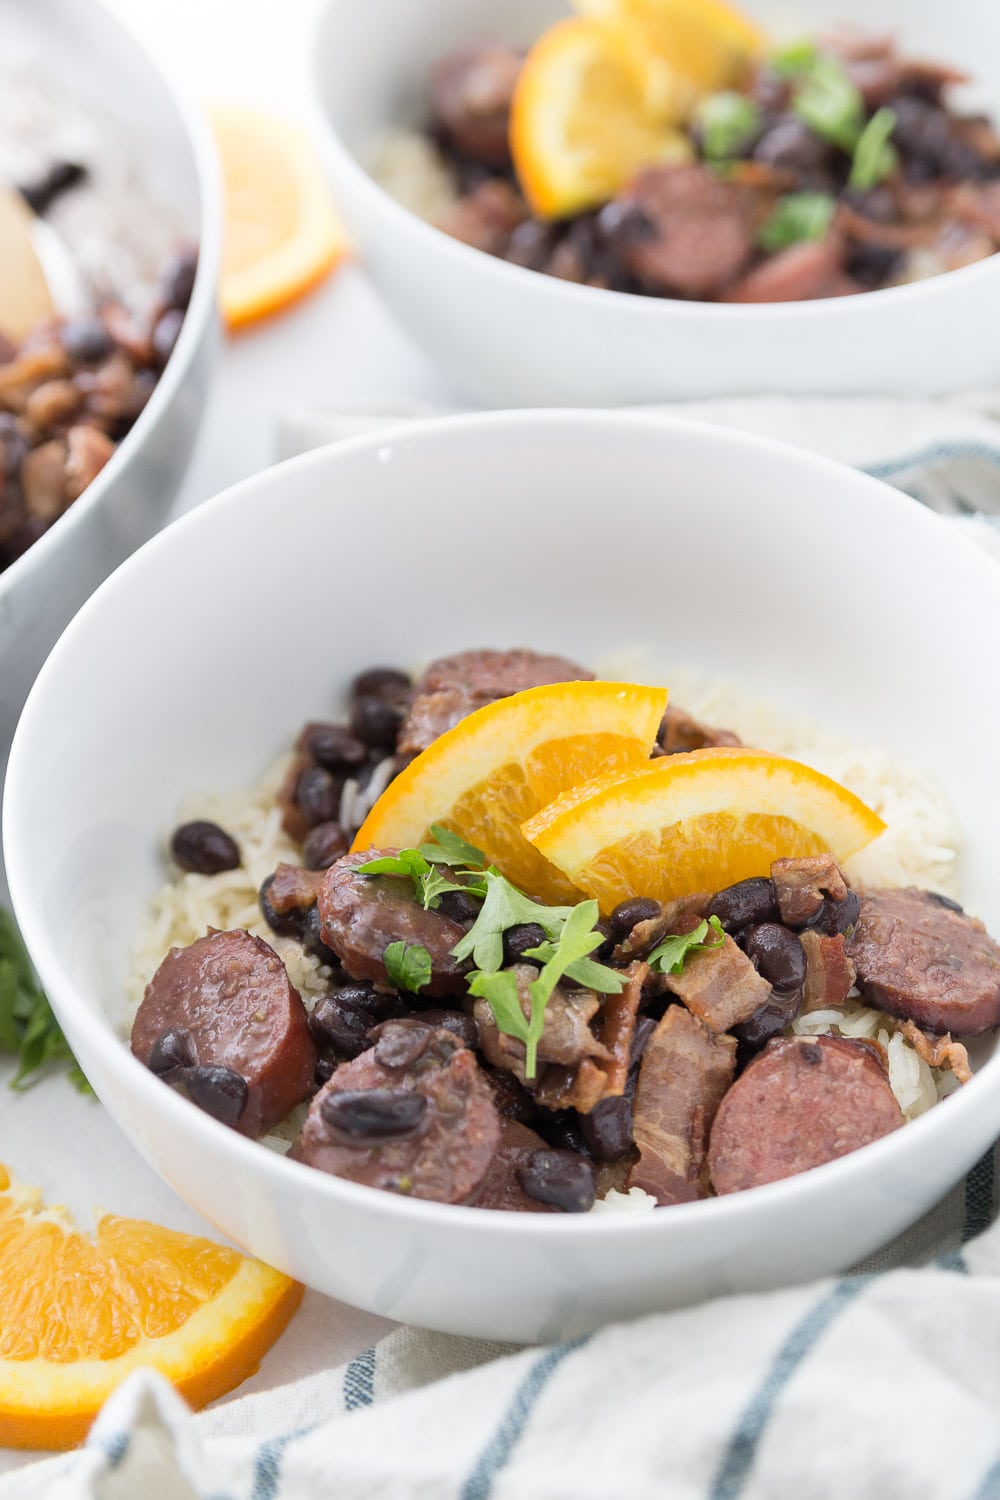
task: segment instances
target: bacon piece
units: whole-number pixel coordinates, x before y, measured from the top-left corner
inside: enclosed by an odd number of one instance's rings
[[[747,1020],[770,999],[771,984],[759,974],[751,961],[727,933],[722,945],[700,952],[692,952],[686,958],[682,973],[663,975],[664,985],[680,998],[689,1011],[718,1035]]]
[[[708,1138],[715,1115],[735,1073],[736,1041],[731,1036],[717,1036],[681,1006],[670,1006],[647,1045],[640,1071],[634,1106],[634,1137],[640,1160],[630,1170],[627,1183],[653,1194],[660,1206],[690,1201],[707,1195],[704,1170]]]
[[[848,295],[861,289],[844,270],[844,242],[838,233],[831,232],[822,240],[801,241],[770,256],[729,287],[719,300],[732,303],[760,303],[799,301]]]
[[[306,910],[316,903],[324,872],[309,871],[289,863],[281,862],[276,867],[272,881],[267,893],[268,902],[276,913],[284,914],[294,909]]]
[[[736,734],[728,729],[711,727],[699,721],[695,717],[679,706],[669,706],[664,713],[658,734],[658,743],[665,753],[670,754],[720,746],[739,746],[743,743]]]
[[[805,925],[820,909],[826,896],[835,901],[841,901],[846,897],[848,887],[844,876],[832,854],[826,854],[790,859],[780,859],[772,862],[771,872],[782,922],[796,927]]]
[[[657,916],[636,924],[626,939],[615,948],[612,959],[615,964],[626,963],[633,958],[646,956],[667,935],[681,935],[692,931],[706,916],[714,894],[704,890],[664,903],[661,913]]]
[[[844,935],[826,936],[816,930],[805,930],[798,935],[805,953],[807,966],[802,1008],[804,1012],[832,1007],[843,1008],[856,978],[856,968],[846,953]]]
[[[908,1020],[896,1028],[931,1068],[950,1068],[961,1085],[969,1082],[973,1075],[969,1065],[967,1049],[963,1044],[954,1041],[949,1033],[932,1036],[917,1027],[913,1021]]]

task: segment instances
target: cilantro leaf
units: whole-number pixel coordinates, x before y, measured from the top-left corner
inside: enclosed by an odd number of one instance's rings
[[[516,976],[507,970],[495,973],[476,972],[469,978],[469,994],[486,999],[493,1013],[498,1029],[505,1034],[512,1036],[527,1043],[530,1023],[524,1016]]]
[[[434,866],[420,881],[419,895],[425,910],[438,907],[441,896],[452,891],[467,892],[474,896],[484,897],[486,893],[485,881],[473,880],[466,881],[450,880]]]
[[[68,1077],[81,1092],[89,1092],[89,1084],[74,1058],[35,974],[13,917],[0,907],[0,1051],[18,1057],[18,1068],[10,1086],[21,1090],[36,1080],[31,1077],[48,1062],[62,1061],[71,1064]]]
[[[766,250],[777,251],[803,240],[820,240],[825,236],[833,216],[836,202],[830,194],[803,192],[787,194],[779,198],[775,207],[758,232],[758,244]]]
[[[383,856],[369,861],[357,867],[359,873],[370,876],[383,875],[412,879],[414,892],[418,899],[422,899],[422,877],[430,872],[431,867],[426,859],[416,849],[403,849],[396,855]]]
[[[500,971],[503,960],[503,933],[511,927],[527,923],[536,923],[541,926],[547,938],[554,940],[560,935],[565,922],[576,908],[545,906],[535,902],[511,884],[493,866],[484,875],[486,891],[482,909],[471,929],[452,951],[452,956],[461,961],[471,956],[478,971],[489,973]]]
[[[401,940],[388,944],[384,951],[383,959],[388,977],[395,987],[417,993],[429,982],[432,976],[432,963],[427,949],[418,944],[407,945]]]
[[[434,823],[430,828],[433,842],[426,843],[420,846],[419,853],[432,864],[445,864],[450,866],[480,870],[484,868],[487,862],[484,853],[452,831],[440,824]]]
[[[704,156],[711,161],[722,161],[731,158],[756,135],[761,123],[761,111],[756,102],[747,95],[731,91],[724,91],[706,96],[697,106],[694,119],[699,133]]]
[[[875,112],[862,131],[855,148],[848,183],[850,188],[861,191],[867,191],[882,182],[894,169],[898,160],[896,152],[890,141],[896,122],[896,114],[890,107],[882,107]]]
[[[726,935],[717,916],[713,916],[703,921],[690,933],[668,937],[650,954],[647,960],[651,968],[662,973],[680,974],[687,958],[693,952],[711,951],[724,945]],[[709,930],[715,933],[715,941],[707,941]]]
[[[804,39],[800,39],[781,48],[768,59],[771,69],[781,77],[792,77],[807,71],[813,67],[819,54],[814,42]]]

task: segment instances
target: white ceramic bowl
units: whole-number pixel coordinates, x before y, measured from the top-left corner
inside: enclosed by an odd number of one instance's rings
[[[427,72],[433,61],[458,44],[486,38],[527,43],[569,7],[563,0],[328,0],[314,46],[314,77],[337,192],[369,270],[397,318],[469,393],[493,405],[605,405],[766,392],[931,394],[988,384],[1000,377],[1000,345],[985,332],[1000,318],[1000,256],[918,284],[832,300],[763,306],[722,305],[655,299],[581,287],[514,266],[452,240],[394,202],[369,175],[388,129],[421,121]],[[909,54],[933,56],[966,68],[978,82],[969,99],[1000,117],[1000,6],[963,0],[746,0],[746,8],[780,38],[794,38],[840,21],[853,21],[869,31],[893,31]]]
[[[879,1143],[797,1178],[748,1193],[643,1215],[519,1216],[406,1200],[321,1174],[235,1134],[171,1091],[133,1058],[115,1027],[134,927],[161,874],[158,847],[185,790],[249,787],[307,718],[330,713],[353,673],[375,662],[424,659],[466,644],[532,645],[590,661],[609,650],[646,644],[652,660],[724,677],[787,710],[924,764],[946,787],[965,840],[964,882],[970,905],[1000,932],[1000,789],[995,768],[1000,702],[989,690],[1000,623],[1000,571],[942,520],[875,481],[805,454],[705,426],[616,414],[530,412],[456,418],[350,441],[263,472],[170,527],[119,569],[80,611],[39,675],[13,742],[4,809],[4,843],[16,916],[59,1018],[102,1102],[178,1193],[239,1244],[312,1285],[371,1310],[427,1327],[507,1339],[548,1339],[709,1294],[768,1287],[845,1267],[917,1218],[976,1160],[1000,1130],[1000,1058],[955,1097]],[[433,580],[432,602],[421,604],[421,580]]]
[[[81,603],[120,561],[163,524],[184,473],[204,406],[216,344],[216,286],[219,266],[221,217],[214,152],[205,123],[121,23],[94,0],[36,0],[28,7],[15,0],[0,0],[0,32],[4,37],[4,65],[25,66],[64,90],[78,111],[91,104],[100,117],[118,123],[127,152],[144,160],[144,187],[165,203],[199,247],[199,265],[193,294],[176,347],[144,411],[94,482],[39,541],[0,575],[0,782],[11,736],[30,684],[51,646]]]

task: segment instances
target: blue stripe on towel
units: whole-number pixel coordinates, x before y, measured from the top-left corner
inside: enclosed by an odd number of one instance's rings
[[[345,1410],[349,1411],[372,1405],[374,1401],[374,1381],[376,1361],[376,1348],[372,1346],[350,1361],[345,1370],[343,1381],[343,1393]]]
[[[789,1335],[776,1356],[768,1374],[746,1408],[724,1455],[709,1492],[710,1500],[736,1500],[742,1490],[756,1457],[761,1438],[782,1393],[802,1363],[837,1316],[874,1279],[871,1274],[842,1279],[811,1309]]]
[[[488,1500],[495,1480],[506,1466],[526,1426],[538,1398],[563,1360],[587,1342],[587,1336],[551,1348],[536,1360],[517,1389],[499,1425],[479,1456],[461,1491],[461,1500]]]
[[[961,1237],[963,1245],[986,1229],[992,1221],[994,1214],[995,1146],[991,1148],[973,1167],[966,1178],[965,1199],[965,1214]]]
[[[972,1500],[1000,1500],[1000,1457],[991,1466],[973,1495]]]
[[[314,1429],[315,1424],[311,1424],[262,1443],[257,1451],[250,1500],[277,1500],[282,1460],[286,1449],[294,1441]]]
[[[1000,470],[1000,447],[973,440],[958,440],[930,445],[925,448],[903,456],[864,466],[864,471],[874,477],[890,481],[894,475],[906,474],[916,469],[927,468],[958,460],[977,460]]]

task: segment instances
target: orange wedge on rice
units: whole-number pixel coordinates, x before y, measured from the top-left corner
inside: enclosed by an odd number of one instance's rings
[[[568,788],[598,776],[641,766],[648,761],[666,703],[666,690],[632,684],[587,681],[559,683],[526,690],[478,709],[436,740],[401,772],[381,795],[356,836],[352,849],[416,847],[427,839],[431,823],[441,823],[483,851],[509,880],[537,899],[556,904],[579,900],[581,892],[524,839],[520,825]]]
[[[512,103],[510,129],[511,152],[520,185],[535,213],[547,218],[566,217],[607,202],[627,183],[638,167],[654,162],[691,160],[690,142],[675,127],[695,98],[687,85],[675,99],[659,74],[654,81],[643,52],[623,29],[579,16],[556,23],[531,48],[519,74]]]
[[[574,7],[586,17],[624,28],[642,49],[649,62],[666,67],[671,74],[692,84],[700,94],[736,86],[744,81],[753,62],[763,53],[767,44],[765,34],[746,14],[725,0],[574,0]]]
[[[137,1220],[103,1214],[92,1237],[77,1230],[63,1209],[45,1207],[38,1189],[17,1183],[0,1164],[0,1447],[62,1449],[82,1441],[105,1399],[128,1374],[139,1367],[157,1368],[196,1408],[226,1393],[253,1373],[298,1306],[304,1289],[286,1276],[221,1244]]]
[[[769,875],[771,860],[830,851],[842,862],[882,833],[885,823],[852,792],[812,768],[777,755],[746,748],[714,748],[668,756],[567,790],[522,825],[525,838],[574,885],[598,902],[604,915],[625,898],[641,895],[664,901],[700,891],[716,891],[747,877]]]

